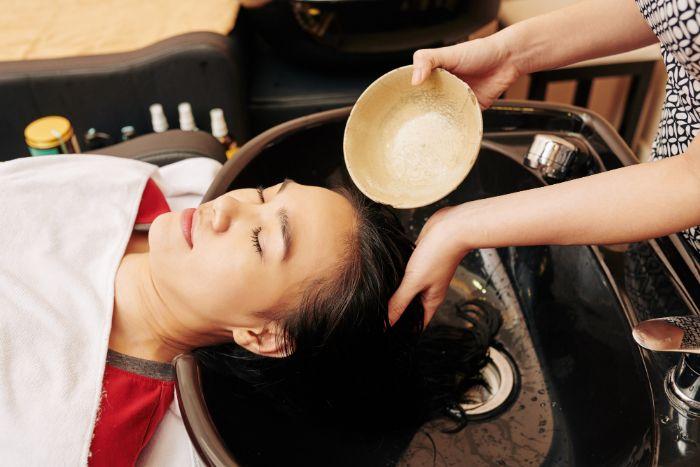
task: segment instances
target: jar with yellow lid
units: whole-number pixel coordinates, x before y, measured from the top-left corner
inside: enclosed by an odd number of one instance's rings
[[[46,116],[38,119],[32,122],[26,127],[24,132],[25,140],[30,153],[33,156],[57,154],[66,154],[79,153],[80,149],[71,124],[65,117],[59,116]]]

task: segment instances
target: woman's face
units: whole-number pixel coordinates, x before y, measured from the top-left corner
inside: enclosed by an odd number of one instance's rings
[[[165,303],[187,321],[205,321],[218,330],[261,325],[261,313],[277,313],[294,308],[309,280],[326,277],[344,256],[349,238],[353,231],[355,218],[352,206],[344,197],[327,189],[286,181],[264,189],[241,189],[232,191],[200,206],[192,217],[191,246],[183,232],[183,212],[173,212],[159,216],[152,225],[149,233],[150,263],[154,284]]]

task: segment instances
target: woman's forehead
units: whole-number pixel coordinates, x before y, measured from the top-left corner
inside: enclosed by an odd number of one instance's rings
[[[354,209],[348,200],[340,194],[322,187],[289,183],[279,195],[279,203],[288,209],[291,224],[298,218],[299,222],[304,222],[304,230],[314,227],[318,227],[320,232],[324,227],[336,228],[346,231],[352,226],[354,215]],[[273,192],[276,187],[272,187]]]

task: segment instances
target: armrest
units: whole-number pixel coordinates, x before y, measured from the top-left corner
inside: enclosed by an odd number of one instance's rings
[[[148,162],[158,166],[163,166],[184,159],[198,157],[209,157],[223,164],[227,160],[224,147],[211,134],[201,131],[170,130],[162,133],[153,133],[138,137],[128,141],[88,152],[88,153],[130,158]]]

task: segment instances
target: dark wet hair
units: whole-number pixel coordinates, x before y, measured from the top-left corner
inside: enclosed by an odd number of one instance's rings
[[[423,333],[423,311],[418,300],[414,300],[393,328],[388,323],[388,301],[399,284],[413,247],[396,216],[389,208],[370,201],[354,190],[336,190],[349,200],[356,212],[357,226],[347,245],[346,256],[333,271],[309,283],[298,308],[284,315],[281,321],[291,355],[284,358],[266,358],[251,353],[234,344],[198,349],[195,354],[204,366],[228,379],[227,390],[232,400],[251,400],[288,417],[309,417],[322,423],[337,422],[344,427],[358,426],[362,429],[383,429],[388,426],[422,422],[437,415],[451,417],[461,428],[466,420],[459,406],[467,389],[480,382],[478,372],[486,361],[488,344],[500,321],[496,313],[486,313],[476,319],[465,317],[464,328],[433,324]]]

